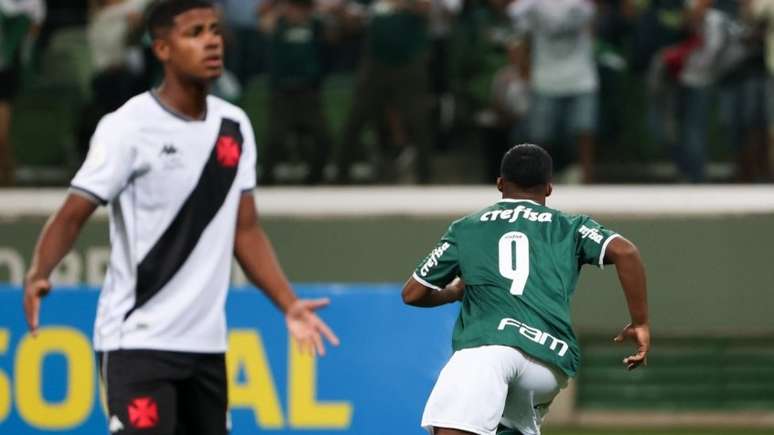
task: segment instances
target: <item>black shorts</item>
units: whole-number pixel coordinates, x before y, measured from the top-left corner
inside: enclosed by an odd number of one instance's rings
[[[109,412],[108,423],[111,434],[176,435],[224,435],[228,434],[227,421],[227,384],[224,354],[187,353],[150,350],[117,350],[97,354],[100,362],[100,374],[105,385]]]
[[[0,69],[0,101],[12,101],[18,93],[21,82],[20,81],[20,72],[18,67],[10,67],[6,68]]]

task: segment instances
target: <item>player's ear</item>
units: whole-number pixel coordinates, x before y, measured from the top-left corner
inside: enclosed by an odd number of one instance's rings
[[[504,187],[503,185],[503,181],[502,177],[498,177],[496,181],[496,184],[498,191],[502,192]]]
[[[168,42],[165,37],[157,37],[153,39],[152,48],[155,55],[162,64],[169,60],[170,56],[170,47]]]
[[[546,186],[545,196],[548,197],[552,194],[553,188],[552,183],[547,183]]]

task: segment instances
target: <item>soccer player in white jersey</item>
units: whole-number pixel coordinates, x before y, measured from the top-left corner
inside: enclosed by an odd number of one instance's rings
[[[336,346],[339,340],[314,311],[326,305],[328,300],[300,300],[295,296],[258,221],[254,199],[256,150],[250,121],[241,109],[208,94],[209,85],[223,70],[223,40],[216,12],[210,4],[199,0],[171,0],[157,4],[147,17],[155,54],[164,66],[164,81],[157,89],[138,95],[101,120],[92,139],[89,155],[74,179],[66,200],[42,230],[25,283],[24,310],[32,334],[39,328],[40,299],[51,290],[50,272],[71,248],[82,227],[100,203],[109,208],[112,255],[100,297],[93,338],[106,388],[111,433],[123,434],[227,434],[226,334],[224,307],[233,255],[249,277],[284,314],[289,332],[306,350],[324,355],[323,337]]]

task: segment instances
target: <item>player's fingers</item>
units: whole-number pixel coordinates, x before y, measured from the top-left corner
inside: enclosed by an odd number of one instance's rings
[[[624,341],[624,337],[623,332],[622,332],[613,338],[613,341],[617,343],[621,343]]]
[[[37,332],[39,317],[39,298],[33,295],[25,294],[23,302],[23,305],[25,313],[25,318],[27,322],[28,328],[33,336],[36,336]]]
[[[294,324],[289,324],[288,330],[290,334],[293,338],[296,345],[299,351],[303,354],[307,352],[308,342],[309,338],[308,327],[300,324],[292,323]]]
[[[646,361],[646,352],[639,352],[636,354],[628,357],[623,360],[623,362],[627,367],[630,370],[642,364]]]
[[[304,307],[310,310],[314,311],[324,307],[330,304],[330,299],[326,298],[319,298],[321,299],[305,300],[302,302]]]
[[[643,364],[643,361],[633,361],[627,364],[627,368],[628,370],[632,370],[638,367]]]
[[[646,356],[646,352],[642,350],[639,350],[637,353],[629,357],[636,360],[644,360]]]
[[[303,354],[307,354],[312,353],[311,345],[309,341],[308,337],[301,337],[297,339],[297,341],[300,352]]]
[[[322,339],[318,332],[317,333],[312,334],[312,336],[314,347],[317,355],[324,356],[325,354],[325,350]]]
[[[335,335],[331,328],[323,321],[318,318],[316,324],[317,328],[328,341],[334,346],[339,346],[340,342],[339,338]]]

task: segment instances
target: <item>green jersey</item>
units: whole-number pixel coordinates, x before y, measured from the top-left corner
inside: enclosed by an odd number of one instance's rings
[[[575,289],[581,266],[588,263],[602,267],[607,244],[618,235],[606,229],[589,217],[581,215],[569,215],[528,200],[503,199],[492,206],[453,222],[434,250],[418,266],[412,277],[424,285],[439,290],[458,276],[465,281],[465,293],[453,335],[453,350],[489,345],[504,345],[518,348],[530,356],[559,368],[569,376],[574,376],[580,364],[579,346],[571,325],[570,300]]]
[[[381,64],[393,67],[405,66],[417,60],[426,52],[428,38],[427,19],[413,12],[395,7],[391,1],[377,0],[371,4],[366,46],[371,57]]]
[[[296,24],[291,23],[285,18],[278,19],[271,39],[269,52],[270,56],[269,71],[270,83],[274,89],[283,90],[290,90],[316,88],[321,84],[323,73],[323,53],[324,47],[323,24],[321,18],[313,16],[304,22]]]

